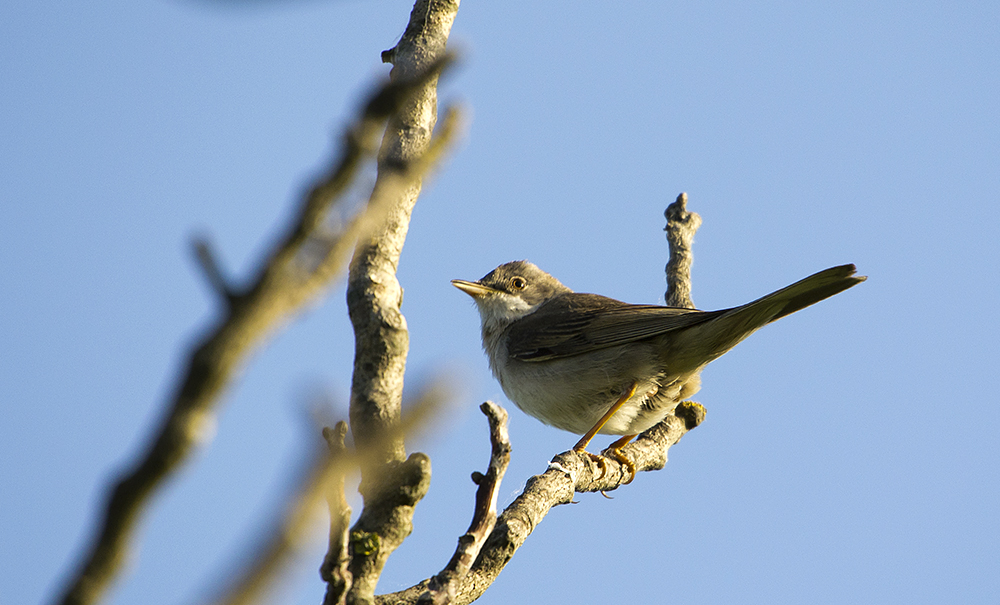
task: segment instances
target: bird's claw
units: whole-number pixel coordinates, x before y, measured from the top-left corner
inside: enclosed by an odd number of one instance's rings
[[[595,480],[603,479],[608,472],[607,456],[612,458],[626,468],[628,472],[628,478],[621,485],[627,485],[633,481],[637,473],[637,468],[634,462],[627,456],[619,450],[615,448],[611,448],[605,451],[607,458],[604,454],[596,454],[583,450],[577,450],[578,452],[587,456],[592,460],[597,463],[600,469],[600,473]]]
[[[627,479],[621,484],[624,485],[630,484],[633,481],[637,474],[637,466],[632,460],[618,449],[616,448],[612,448],[606,451],[614,459],[621,464],[627,469],[629,474]]]
[[[607,462],[604,456],[592,453],[585,450],[577,450],[578,452],[587,456],[592,460],[597,463],[600,469],[600,474],[596,477],[596,481],[602,479],[607,473]]]

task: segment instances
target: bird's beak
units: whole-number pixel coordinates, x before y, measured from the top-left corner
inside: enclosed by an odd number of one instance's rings
[[[498,292],[498,291],[490,287],[483,285],[480,283],[457,279],[455,279],[450,282],[457,288],[468,294],[474,298],[478,298]]]

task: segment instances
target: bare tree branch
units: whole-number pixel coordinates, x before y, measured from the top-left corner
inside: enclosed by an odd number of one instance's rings
[[[608,491],[623,485],[632,475],[624,465],[612,460],[607,461],[607,472],[602,473],[601,467],[591,458],[571,450],[558,455],[549,464],[548,470],[529,479],[524,490],[502,513],[464,582],[459,586],[454,603],[464,605],[478,599],[494,581],[507,563],[553,506],[571,503],[576,492]],[[701,404],[686,401],[675,408],[675,413],[645,432],[622,450],[634,462],[638,471],[658,470],[666,466],[668,449],[703,420],[705,411]],[[429,586],[431,580],[426,580],[417,585],[399,592],[378,596],[376,602],[380,605],[414,605]]]
[[[344,605],[346,594],[352,584],[352,576],[349,569],[350,558],[349,551],[350,522],[352,511],[346,499],[344,480],[344,475],[340,475],[327,496],[330,519],[329,549],[320,570],[321,576],[328,586],[324,605]],[[331,458],[342,457],[347,451],[345,440],[348,429],[346,422],[340,421],[334,429],[324,428],[323,435],[328,445]]]
[[[430,477],[430,461],[423,453],[406,457],[402,438],[387,441],[382,437],[399,422],[408,337],[406,322],[400,310],[402,291],[395,275],[414,205],[421,188],[420,181],[410,181],[405,191],[385,193],[401,168],[423,155],[431,139],[437,114],[436,81],[431,78],[401,109],[387,127],[379,158],[379,172],[373,195],[393,199],[382,223],[367,237],[360,240],[351,263],[347,295],[349,313],[355,332],[355,357],[350,409],[350,426],[358,449],[383,448],[373,463],[362,467],[361,491],[365,504],[350,536],[352,584],[345,601],[350,604],[372,603],[375,587],[387,559],[411,532],[413,508],[426,492]],[[423,72],[443,55],[459,4],[458,0],[417,0],[406,31],[395,48],[383,54],[383,60],[393,62],[392,80],[413,78],[412,74]]]
[[[402,295],[395,273],[408,229],[410,215],[422,185],[416,180],[410,188],[392,199],[389,212],[378,228],[358,244],[351,264],[347,300],[356,340],[355,366],[352,384],[351,431],[359,446],[367,440],[378,440],[381,430],[399,421],[401,390],[408,344],[405,319],[399,311]],[[391,197],[383,192],[395,179],[400,167],[423,155],[430,141],[437,117],[436,78],[432,78],[413,96],[387,127],[379,158],[379,172],[373,196]],[[458,8],[458,2],[418,0],[410,16],[409,26],[395,49],[382,54],[391,56],[394,63],[392,78],[407,80],[415,73],[421,73],[444,53],[450,28]],[[402,461],[405,457],[403,443],[392,444],[386,454],[386,461]]]
[[[228,279],[224,275],[208,237],[195,237],[192,242],[196,258],[214,292],[231,307],[239,295],[230,284]]]
[[[202,264],[227,303],[222,317],[191,352],[187,367],[176,388],[169,410],[148,450],[109,489],[104,517],[77,571],[69,579],[57,602],[86,605],[99,600],[121,569],[140,514],[164,479],[188,458],[194,446],[211,438],[216,408],[221,395],[245,359],[268,335],[307,303],[317,298],[341,271],[354,242],[369,233],[376,218],[386,215],[386,210],[375,203],[360,211],[333,238],[319,229],[335,200],[347,190],[363,160],[374,152],[376,140],[388,118],[409,101],[412,93],[436,78],[447,62],[445,58],[428,64],[432,67],[409,78],[398,78],[376,92],[345,137],[341,157],[308,194],[287,233],[261,265],[251,286],[242,292],[235,292],[222,278],[215,262],[202,253]],[[431,164],[419,160],[397,174],[399,181],[419,181]],[[302,261],[307,254],[307,243],[316,239],[326,242],[320,257],[310,262],[308,271]]]
[[[490,425],[491,457],[487,474],[473,473],[473,481],[478,485],[473,519],[467,532],[459,538],[459,544],[451,560],[441,572],[429,580],[427,591],[418,599],[419,604],[444,605],[455,602],[458,590],[479,554],[486,539],[493,530],[497,517],[496,506],[500,485],[509,463],[511,448],[507,428],[508,415],[505,409],[490,401],[482,404],[481,409],[488,419]]]
[[[324,604],[346,603],[353,583],[352,561],[356,559],[364,560],[380,550],[381,539],[379,535],[360,529],[347,530],[350,520],[350,510],[347,506],[341,481],[327,494],[331,520],[330,546],[320,570],[321,576],[328,584]],[[351,462],[350,471],[371,467],[380,459],[388,443],[396,442],[426,425],[442,403],[450,398],[450,389],[445,381],[439,378],[423,388],[416,402],[408,406],[399,424],[386,430],[383,436],[384,443],[373,443],[369,450],[356,449],[354,453],[344,447],[342,442],[347,426],[340,422],[335,430],[324,429],[324,437],[327,441],[333,457],[345,457]],[[384,484],[384,491],[378,507],[366,506],[361,515],[392,516],[401,514],[393,510],[412,508],[427,490],[429,478],[429,460],[422,454],[414,454],[407,463],[393,466]]]
[[[697,214],[686,210],[687,193],[680,193],[674,203],[670,204],[665,211],[667,237],[670,255],[666,269],[667,291],[665,296],[667,306],[695,308],[691,295],[691,284],[690,279],[693,260],[692,246],[695,233],[701,224],[701,217]]]

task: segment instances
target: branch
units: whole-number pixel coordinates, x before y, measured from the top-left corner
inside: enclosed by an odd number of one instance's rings
[[[473,519],[467,532],[459,538],[459,544],[451,560],[441,572],[429,580],[427,589],[417,602],[423,605],[446,605],[455,601],[458,590],[479,554],[486,539],[494,529],[497,517],[496,506],[500,484],[509,463],[511,448],[507,428],[508,415],[505,409],[492,402],[485,402],[480,408],[487,417],[490,425],[491,453],[490,463],[486,474],[473,473],[473,481],[478,485]]]
[[[347,533],[351,511],[344,497],[345,477],[369,461],[378,451],[349,450],[343,441],[347,431],[346,423],[340,421],[334,429],[323,429],[326,447],[315,453],[313,461],[288,503],[276,529],[251,550],[250,565],[241,566],[242,570],[218,596],[207,602],[213,605],[247,605],[260,601],[297,555],[315,537],[315,530],[327,509],[333,522],[331,533],[331,549],[320,572],[330,579],[328,595],[335,604],[349,585],[351,579],[341,573],[347,564],[344,558],[349,540]],[[440,379],[421,390],[417,399],[410,405],[397,430],[409,433],[424,425],[449,394]],[[396,433],[387,433],[386,438],[397,438]]]
[[[410,78],[397,78],[377,91],[345,137],[338,162],[310,191],[285,236],[262,263],[251,286],[237,295],[222,280],[213,260],[206,268],[209,278],[227,301],[224,315],[191,352],[185,373],[180,378],[167,413],[152,444],[108,491],[105,514],[77,571],[70,577],[58,603],[86,605],[99,600],[120,571],[142,510],[161,483],[187,459],[196,445],[210,439],[219,400],[247,357],[290,316],[321,295],[341,271],[354,242],[369,233],[376,218],[386,215],[386,210],[375,202],[358,213],[333,237],[322,233],[322,224],[336,200],[348,189],[363,161],[373,155],[377,138],[388,118],[401,108],[417,90],[436,77],[447,63],[446,57]],[[431,165],[420,160],[399,173],[399,178],[418,182]],[[309,251],[308,244],[319,239],[326,242],[320,257],[310,262],[308,271],[302,262]]]
[[[351,429],[357,443],[378,439],[379,433],[399,420],[402,381],[408,342],[405,320],[399,311],[402,295],[395,273],[408,229],[411,212],[422,187],[419,180],[410,182],[405,191],[393,186],[401,167],[424,155],[430,143],[437,117],[436,78],[429,78],[387,126],[379,157],[378,175],[373,196],[387,198],[389,207],[384,219],[370,235],[358,243],[351,265],[347,296],[349,312],[355,332],[356,348],[351,405]],[[402,38],[395,48],[386,52],[395,62],[391,75],[394,80],[411,78],[413,73],[423,73],[444,51],[451,25],[458,8],[458,2],[418,0],[411,14],[409,24]],[[392,444],[385,454],[386,461],[400,461],[405,457],[403,443]]]
[[[405,319],[400,311],[402,290],[395,275],[408,228],[410,216],[422,185],[419,180],[407,181],[405,189],[397,186],[399,170],[423,155],[432,141],[437,111],[436,78],[429,78],[390,121],[380,150],[378,173],[373,195],[390,201],[384,218],[370,234],[358,242],[350,268],[347,295],[349,313],[355,333],[355,355],[350,408],[350,426],[358,450],[380,448],[371,464],[362,465],[361,491],[365,505],[351,533],[351,586],[345,601],[351,604],[370,604],[386,560],[412,531],[413,506],[425,495],[430,477],[430,460],[423,454],[406,455],[402,437],[383,439],[399,422],[408,337]],[[393,63],[392,81],[409,79],[443,56],[452,24],[459,6],[458,0],[418,0],[412,10],[408,27],[396,47],[382,56]]]
[[[363,530],[363,520],[370,516],[395,518],[407,511],[412,515],[412,508],[426,492],[429,486],[429,460],[424,454],[414,454],[404,463],[390,468],[384,482],[378,506],[366,505],[355,528],[348,531],[351,514],[346,502],[342,476],[332,490],[327,493],[331,522],[329,550],[320,569],[321,576],[328,584],[324,605],[338,605],[348,602],[354,579],[353,565],[357,561],[367,561],[381,549],[382,538],[377,534]],[[380,458],[387,444],[401,439],[427,423],[443,402],[450,398],[450,389],[445,381],[439,378],[423,388],[415,402],[409,405],[400,423],[383,433],[382,443],[373,442],[368,449],[356,448],[352,455],[343,444],[347,425],[339,422],[335,430],[324,429],[323,434],[334,458],[345,458],[350,461],[350,470],[372,467]]]
[[[192,244],[196,258],[209,284],[217,295],[226,302],[227,307],[233,306],[239,295],[224,275],[210,241],[207,236],[200,236],[193,239]]]
[[[343,494],[344,477],[353,467],[355,459],[342,450],[336,456],[326,452],[316,452],[314,461],[289,502],[277,528],[253,550],[252,562],[248,565],[241,567],[241,571],[228,588],[218,597],[208,602],[212,605],[249,605],[260,601],[294,557],[314,536],[313,532],[318,525],[328,501],[331,516],[338,519],[344,514],[350,515],[350,507],[337,508],[335,499],[330,497],[339,490]]]
[[[352,582],[352,578],[349,568],[350,557],[348,547],[350,534],[349,530],[352,511],[346,499],[343,474],[341,475],[331,491],[327,496],[330,519],[329,549],[320,569],[321,578],[328,583],[328,589],[323,605],[344,605],[344,597]],[[334,429],[323,428],[323,436],[328,445],[331,458],[347,455],[345,440],[348,428],[346,422],[338,422]]]
[[[687,193],[680,193],[675,202],[668,206],[665,212],[667,237],[670,253],[670,257],[666,269],[667,291],[665,296],[667,305],[695,309],[691,294],[691,284],[690,279],[693,260],[692,247],[694,236],[701,223],[701,216],[686,209]]]
[[[476,600],[486,591],[518,549],[553,506],[571,503],[576,492],[608,491],[625,484],[632,475],[625,466],[611,459],[607,460],[607,472],[602,473],[600,466],[589,457],[571,450],[558,455],[549,464],[548,470],[529,479],[524,490],[502,513],[469,573],[458,589],[454,603],[464,605]],[[673,414],[645,432],[621,451],[634,462],[638,471],[660,470],[666,465],[668,449],[704,419],[705,411],[701,404],[685,402],[678,405]],[[380,605],[414,605],[431,584],[429,579],[417,585],[399,592],[378,596],[376,602]]]

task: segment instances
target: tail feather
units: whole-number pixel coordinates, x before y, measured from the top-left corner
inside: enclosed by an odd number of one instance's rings
[[[826,269],[747,304],[724,311],[720,315],[705,322],[682,331],[678,335],[678,350],[685,352],[684,360],[677,359],[680,368],[689,365],[699,367],[719,357],[758,329],[765,325],[852,287],[864,281],[867,277],[855,275],[856,267],[852,264]]]
[[[769,323],[816,303],[852,287],[866,280],[866,276],[856,276],[856,267],[852,263],[827,269],[805,278],[793,284],[734,310],[737,311],[758,305],[770,305],[778,302],[783,303],[776,310]]]

